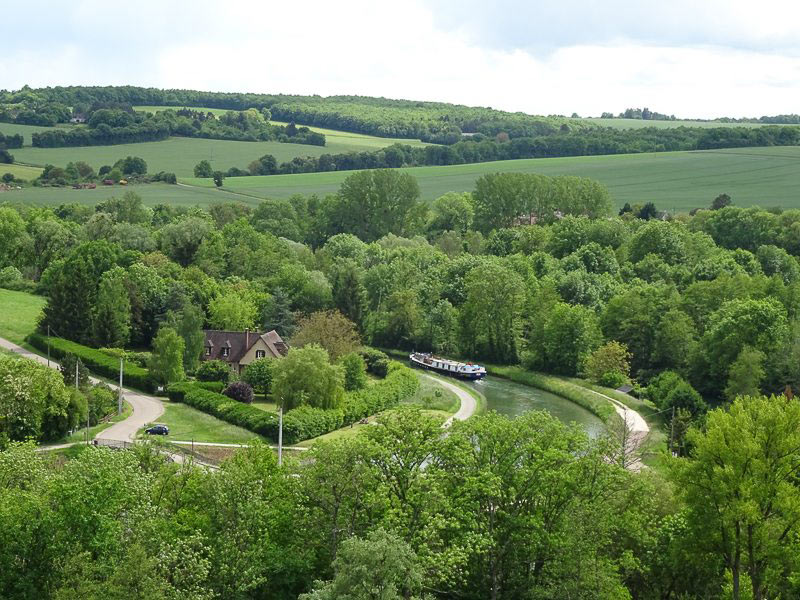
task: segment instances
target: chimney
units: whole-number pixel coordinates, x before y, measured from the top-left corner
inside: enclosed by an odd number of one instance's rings
[[[246,328],[246,345],[245,350],[249,349],[250,345],[249,344],[249,328]]]

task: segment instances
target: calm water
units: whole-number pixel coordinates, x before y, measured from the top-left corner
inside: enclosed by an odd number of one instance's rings
[[[468,383],[486,397],[488,409],[512,417],[534,410],[545,410],[560,420],[565,423],[576,422],[584,426],[591,437],[598,437],[604,430],[603,422],[595,415],[577,404],[553,394],[539,389],[515,383],[511,381],[494,377],[488,377],[484,380]]]

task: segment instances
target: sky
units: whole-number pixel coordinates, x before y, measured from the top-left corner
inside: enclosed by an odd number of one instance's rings
[[[352,94],[450,102],[531,113],[593,116],[637,106],[686,118],[734,117],[800,113],[800,1],[678,0],[669,1],[577,0],[406,0],[395,2],[358,0],[274,2],[270,0],[140,0],[122,3],[111,0],[28,0],[7,3],[0,55],[0,89],[62,85],[131,85],[223,91],[333,95]]]

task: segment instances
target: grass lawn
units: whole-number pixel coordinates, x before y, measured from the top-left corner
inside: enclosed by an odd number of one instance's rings
[[[53,129],[52,127],[29,125],[23,125],[1,122],[0,123],[0,133],[7,135],[12,135],[21,134],[24,138],[24,147],[31,147],[32,134],[43,131],[47,131]],[[18,149],[10,149],[11,154],[15,154],[22,150]],[[73,125],[63,124],[58,126],[60,128],[68,128]]]
[[[215,417],[181,403],[173,403],[164,401],[165,411],[157,422],[167,425],[170,431],[167,441],[189,441],[193,439],[197,442],[222,443],[245,444],[255,439],[269,443],[265,438],[247,430],[225,422]],[[139,436],[146,435],[140,430]]]
[[[42,173],[43,169],[38,167],[33,167],[25,165],[15,164],[0,164],[0,176],[10,172],[15,178],[29,181],[34,179]]]
[[[427,411],[437,411],[448,416],[458,411],[460,407],[460,399],[454,392],[440,385],[435,378],[424,376],[418,372],[418,378],[420,382],[420,386],[418,392],[412,397],[404,401],[403,404],[419,406]]]
[[[662,210],[686,212],[692,208],[709,206],[714,197],[723,192],[728,193],[738,206],[762,205],[800,208],[800,146],[732,149],[713,151],[677,152],[499,161],[464,165],[421,167],[403,169],[417,178],[423,200],[430,201],[449,191],[470,191],[479,177],[485,173],[506,172],[537,173],[547,175],[577,175],[593,178],[608,186],[615,206],[652,201]],[[285,198],[295,194],[317,194],[321,197],[337,191],[342,182],[351,172],[334,172],[233,178],[225,179],[225,189],[255,196]],[[214,184],[209,180],[187,178],[184,183],[210,188]]]
[[[24,338],[35,330],[42,310],[46,302],[46,298],[27,293],[0,289],[0,336],[20,345],[24,344]]]

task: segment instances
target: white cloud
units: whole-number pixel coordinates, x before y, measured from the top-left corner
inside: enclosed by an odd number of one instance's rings
[[[443,22],[441,2],[431,4],[415,0],[398,5],[363,0],[335,3],[306,0],[292,4],[237,0],[221,4],[208,0],[161,3],[143,0],[121,12],[95,0],[80,0],[63,10],[61,28],[48,27],[44,40],[21,34],[0,59],[1,87],[87,83],[132,84],[213,90],[318,94],[354,94],[446,101],[529,112],[596,115],[605,110],[616,112],[630,106],[647,106],[658,111],[698,117],[757,115],[799,111],[795,102],[800,90],[800,45],[791,18],[762,18],[775,2],[766,1],[753,16],[745,3],[713,0],[698,6],[696,13],[709,20],[715,14],[718,22],[699,27],[697,18],[688,26],[691,36],[669,35],[686,19],[687,0],[651,9],[650,20],[664,17],[665,33],[654,37],[645,22],[640,40],[630,35],[636,31],[626,23],[643,12],[649,3],[639,3],[622,19],[619,0],[599,5],[590,2],[585,12],[569,13],[577,0],[564,0],[562,13],[551,3],[535,14],[527,3],[504,4],[504,20],[490,24],[501,38],[508,21],[516,16],[517,33],[529,25],[532,36],[553,24],[545,38],[557,41],[561,32],[569,41],[543,52],[514,43],[494,44],[477,35],[468,5],[449,22]],[[598,14],[615,16],[624,26],[613,28],[606,17],[595,22],[602,35],[591,32],[592,18]],[[591,33],[582,37],[571,30],[558,31],[559,23],[568,17],[579,33],[582,27]],[[798,15],[800,8],[786,3],[784,16]],[[550,21],[535,18],[546,13]]]

